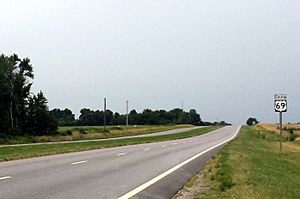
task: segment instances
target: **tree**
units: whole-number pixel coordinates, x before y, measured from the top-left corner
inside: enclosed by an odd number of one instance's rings
[[[70,109],[66,108],[63,110],[61,110],[56,108],[52,110],[51,109],[50,113],[52,116],[53,117],[58,121],[58,125],[61,126],[71,126],[76,125],[76,123],[75,116]]]
[[[117,112],[116,111],[113,115],[112,120],[112,124],[115,125],[124,125],[126,122],[126,117],[125,115],[121,115]]]
[[[112,125],[113,113],[111,110],[106,110],[105,114],[106,118],[106,122],[108,125]]]
[[[23,126],[24,120],[23,120],[25,113],[26,99],[29,95],[30,89],[32,84],[31,81],[34,76],[32,67],[28,58],[21,59],[15,54],[9,57],[2,54],[0,56],[0,91],[1,89],[0,98],[0,106],[1,110],[0,117],[0,127],[1,125],[0,131],[6,135],[9,131],[13,132],[14,129],[18,129]]]
[[[152,125],[156,124],[155,121],[156,121],[154,112],[150,109],[145,109],[141,114],[140,120],[140,124],[147,125]]]
[[[154,111],[150,109],[144,109],[142,113],[138,113],[134,109],[130,111],[129,116],[129,120],[130,124],[147,125],[156,125],[179,124],[185,124],[202,125],[204,124],[201,120],[200,116],[195,109],[191,109],[189,112],[185,112],[178,108],[169,111],[163,110],[156,110]],[[103,118],[104,112],[98,110],[94,111],[86,108],[80,110],[80,114],[81,113],[77,124],[84,126],[89,125],[103,125]],[[116,125],[125,125],[126,121],[126,114],[120,114],[116,112],[114,113],[107,109],[106,116],[107,124]],[[55,108],[53,111],[57,111]]]
[[[196,111],[195,109],[191,109],[189,112],[189,115],[190,123],[194,125],[201,125],[202,123],[200,116]]]
[[[131,110],[128,117],[129,119],[129,123],[132,124],[138,124],[139,122],[139,115],[135,109]]]
[[[11,102],[12,102],[11,92],[12,90],[10,82],[8,81],[9,67],[10,63],[8,57],[1,55],[0,58],[0,135],[3,137],[9,129],[13,127]]]
[[[38,132],[44,132],[48,133],[51,131],[56,129],[55,123],[49,115],[46,99],[42,93],[40,93],[36,96],[30,97],[30,91],[32,84],[32,79],[34,78],[32,66],[28,58],[21,59],[15,54],[11,56],[7,56],[1,53],[0,58],[0,137],[10,137],[18,134],[23,135],[26,133],[31,134],[31,129],[38,130],[42,129],[43,130]],[[40,120],[36,114],[40,116],[48,116],[43,119],[45,120]],[[42,105],[43,109],[38,109],[38,101]],[[44,110],[45,115],[41,114],[38,110]],[[44,125],[46,128],[39,128],[39,125]],[[32,118],[30,116],[32,112]]]
[[[178,124],[178,122],[182,114],[183,110],[178,108],[174,108],[176,109],[171,110],[170,113],[173,114],[173,122],[171,123],[175,124]]]
[[[249,119],[248,117],[248,121],[247,119],[246,124],[250,126],[255,125],[259,123],[259,121],[255,118],[250,117]]]
[[[92,120],[90,118],[91,113],[92,115],[92,111],[90,109],[84,108],[80,110],[80,114],[78,124],[80,125],[84,125],[82,126],[87,125],[89,125],[90,122],[88,121]]]
[[[50,113],[48,109],[47,102],[47,100],[41,90],[36,96],[34,95],[28,99],[28,104],[26,114],[26,120],[23,131],[29,133],[27,134],[36,135],[50,135],[54,133],[57,129],[57,121]]]
[[[98,110],[94,111],[86,108],[82,108],[84,109],[81,109],[78,123],[79,125],[88,126],[103,125],[104,121],[104,112]],[[113,117],[113,112],[109,110],[106,110],[105,117],[106,115],[106,123],[109,124],[114,124],[112,123]]]

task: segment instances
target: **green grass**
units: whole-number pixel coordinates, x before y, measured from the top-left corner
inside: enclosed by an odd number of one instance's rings
[[[142,129],[146,129],[150,131],[150,133],[152,129],[154,132],[157,128],[158,130],[162,129],[166,129],[169,130],[179,128],[184,128],[191,127],[194,125],[187,124],[184,124],[180,125],[129,125],[128,127],[124,125],[116,126],[106,126],[106,130],[108,131],[121,130],[131,130],[136,129],[134,130]],[[89,132],[99,132],[97,133],[105,132],[103,126],[64,126],[58,128],[58,132],[61,133],[65,132],[67,130],[73,131],[77,131],[81,130]]]
[[[193,125],[186,124],[184,125],[132,125],[127,127],[125,126],[107,126],[105,132],[103,126],[79,126],[59,127],[57,135],[45,136],[18,136],[8,139],[0,139],[0,144],[22,144],[29,143],[52,142],[64,141],[81,140],[97,139],[106,138],[110,138],[127,136],[134,135],[147,134],[174,129],[183,128],[193,127]]]
[[[211,131],[221,127],[215,126],[211,127],[208,127],[192,130],[191,131],[174,134],[151,137],[137,138],[115,140],[96,142],[73,143],[61,144],[46,144],[26,146],[2,147],[0,149],[0,161],[6,161],[10,160],[28,158],[49,155],[65,153],[81,151],[97,149],[113,147],[129,145],[145,143],[155,142],[185,138],[200,135]]]
[[[202,177],[201,183],[210,188],[195,194],[195,198],[205,198],[203,199],[219,198],[260,199],[293,199],[300,198],[300,145],[289,142],[284,143],[283,147],[284,149],[282,153],[279,153],[279,135],[254,127],[242,127],[239,137],[224,147],[216,157],[212,159],[209,163],[198,175]]]

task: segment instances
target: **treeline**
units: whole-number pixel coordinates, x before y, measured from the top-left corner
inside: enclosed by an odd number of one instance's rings
[[[139,113],[135,110],[131,110],[128,116],[129,124],[134,125],[155,125],[188,124],[204,126],[219,125],[232,125],[224,121],[218,122],[207,122],[203,121],[198,113],[192,108],[188,113],[178,108],[169,111],[163,110],[157,110],[145,109],[143,112]],[[75,115],[73,114],[71,110],[67,108],[63,110],[58,109],[54,109],[50,111],[51,115],[58,121],[59,126],[95,126],[104,124],[104,112],[97,110],[95,111],[87,108],[81,109],[79,119],[75,119]],[[126,125],[126,115],[116,112],[114,113],[108,109],[105,114],[106,120],[106,125]]]
[[[47,104],[47,100],[42,91],[35,95],[31,92],[32,80],[34,79],[33,68],[28,58],[21,59],[16,54],[9,56],[2,54],[0,56],[0,138],[9,138],[14,136],[35,135],[51,135],[57,133],[58,126],[73,126],[78,125],[82,126],[103,125],[104,121],[104,111],[95,110],[85,108],[81,110],[79,118],[75,120],[75,115],[67,108],[63,110],[58,109],[54,109],[50,111]],[[216,123],[203,122],[196,110],[192,109],[187,113],[181,109],[177,108],[169,111],[145,109],[143,112],[139,113],[135,110],[130,111],[129,116],[129,124],[134,125],[156,125],[179,124],[208,125],[215,125],[217,124],[226,125],[226,122]],[[124,125],[126,122],[126,115],[108,110],[105,113],[106,125]]]
[[[203,125],[205,124],[201,119],[199,114],[193,108],[188,112],[183,111],[182,109],[177,108],[169,111],[163,110],[157,110],[145,109],[143,112],[139,113],[135,110],[131,110],[128,116],[129,124],[136,125],[156,125],[179,124],[184,124]],[[79,119],[75,119],[75,115],[73,114],[71,110],[67,109],[62,110],[58,109],[54,109],[50,111],[51,115],[56,118],[60,126],[95,126],[104,124],[104,112],[97,110],[96,111],[84,108],[80,112]],[[126,115],[116,112],[114,113],[108,109],[105,113],[105,119],[107,125],[122,125],[126,124]]]
[[[34,75],[32,66],[28,58],[20,59],[17,55],[7,56],[1,53],[0,58],[0,137],[7,137],[19,135],[47,135],[57,131],[57,123],[56,119],[52,117],[48,109],[47,103],[47,99],[41,91],[36,95],[30,92]]]

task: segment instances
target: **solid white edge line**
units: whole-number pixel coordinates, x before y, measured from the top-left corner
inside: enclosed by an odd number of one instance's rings
[[[214,149],[234,139],[240,130],[241,126],[239,126],[235,134],[230,138],[218,144],[203,151],[202,152],[197,154],[181,163],[168,170],[161,174],[155,177],[149,181],[141,185],[129,192],[124,195],[121,196],[117,199],[127,199],[137,194],[151,185],[165,177],[193,160],[206,153],[213,149]]]
[[[80,161],[72,163],[70,164],[75,165],[87,162],[87,160],[82,160],[84,161]]]
[[[12,177],[10,176],[3,176],[5,177],[0,177],[0,180],[10,179]]]

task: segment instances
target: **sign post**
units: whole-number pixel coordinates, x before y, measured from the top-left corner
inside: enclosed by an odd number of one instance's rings
[[[280,152],[282,152],[282,138],[283,140],[282,133],[282,112],[279,112],[279,116],[280,130]]]
[[[287,112],[287,95],[285,94],[275,94],[274,97],[274,106],[275,112],[279,112],[279,120],[280,128],[279,126],[280,130],[280,152],[282,152],[282,114],[283,112]]]

